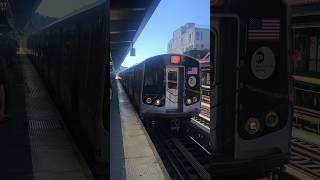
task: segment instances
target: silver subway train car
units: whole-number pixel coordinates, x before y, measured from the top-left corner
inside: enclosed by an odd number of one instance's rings
[[[165,55],[160,55],[149,58],[141,63],[125,70],[119,73],[122,85],[142,118],[175,118],[190,117],[199,113],[200,109],[200,71],[199,62],[195,59],[186,55],[170,54],[163,54]]]

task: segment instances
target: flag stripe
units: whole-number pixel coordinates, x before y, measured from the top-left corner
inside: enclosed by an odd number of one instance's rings
[[[275,37],[279,37],[279,35],[277,34],[266,34],[262,33],[258,34],[249,33],[249,37],[253,37],[257,36],[255,37],[262,36],[268,36]]]
[[[254,18],[249,20],[248,37],[249,40],[279,40],[280,38],[280,19],[262,18],[263,19]]]
[[[265,36],[259,36],[257,37],[251,37],[248,39],[262,39],[260,38],[267,39],[279,39],[279,37]]]
[[[258,33],[262,32],[267,33],[280,33],[280,30],[250,30],[247,32],[252,33]]]
[[[190,74],[197,74],[198,72],[198,68],[196,67],[192,67],[190,68],[189,66],[188,71],[187,73]]]
[[[268,21],[268,19],[264,19],[263,22],[276,22],[280,23],[280,20],[273,20],[269,19]]]
[[[280,30],[280,27],[264,27],[265,30]]]

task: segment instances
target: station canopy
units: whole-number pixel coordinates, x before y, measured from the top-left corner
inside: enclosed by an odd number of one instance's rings
[[[20,29],[22,29],[26,24],[32,16],[35,11],[39,5],[41,1],[42,0],[0,0],[0,11],[1,9],[0,18],[0,26],[3,27],[9,27],[7,26],[14,27]]]
[[[158,5],[161,0],[111,0],[110,3],[110,48],[112,60],[115,69],[119,69],[122,63],[129,51],[132,46],[137,39],[140,34]]]

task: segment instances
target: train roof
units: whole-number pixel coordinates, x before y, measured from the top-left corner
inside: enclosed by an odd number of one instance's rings
[[[83,8],[79,10],[77,10],[61,18],[46,26],[35,32],[30,35],[32,36],[41,33],[46,30],[52,28],[61,24],[68,20],[72,19],[81,15],[85,13],[92,12],[93,12],[98,8],[102,7],[102,6],[106,5],[106,0],[98,0],[98,1]]]
[[[148,61],[157,57],[163,56],[174,55],[184,56],[195,60],[195,61],[199,62],[198,60],[191,56],[184,54],[172,53],[168,53],[170,54],[162,54],[150,57],[139,63],[132,66],[128,68],[118,72],[119,73],[121,73],[128,70],[140,65]]]

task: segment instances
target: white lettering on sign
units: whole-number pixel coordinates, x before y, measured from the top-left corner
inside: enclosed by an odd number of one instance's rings
[[[254,75],[256,77],[263,80],[268,79],[273,73],[275,69],[275,64],[276,64],[275,60],[275,56],[273,51],[268,47],[261,47],[257,49],[252,56],[251,61],[251,68],[252,72]]]

